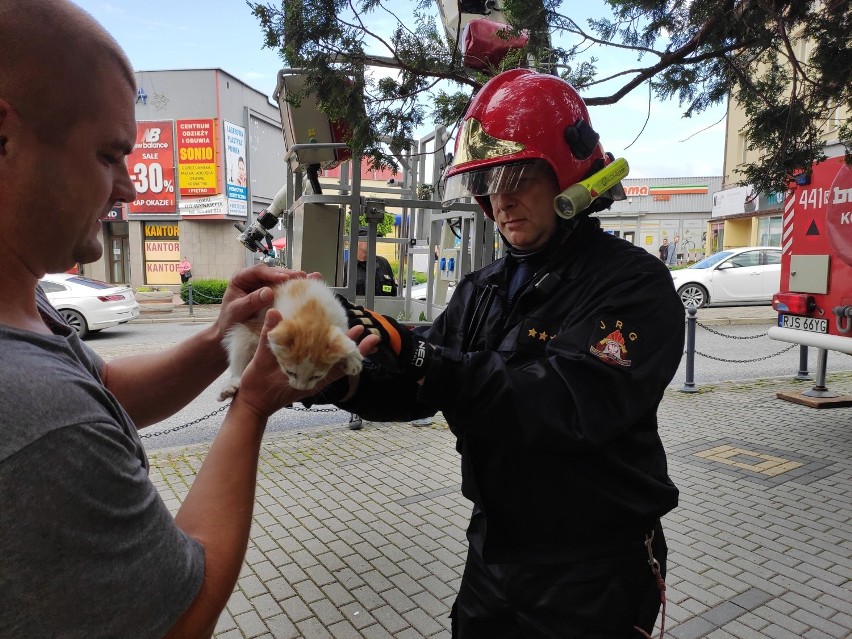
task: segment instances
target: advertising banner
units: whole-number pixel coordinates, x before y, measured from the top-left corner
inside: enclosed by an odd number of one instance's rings
[[[235,199],[247,200],[247,176],[245,156],[246,141],[244,128],[225,121],[224,123],[227,176],[227,197]]]
[[[228,214],[245,217],[247,213],[247,196],[248,192],[247,185],[248,181],[246,167],[246,137],[244,128],[229,122],[225,121],[224,126],[226,173],[226,192],[228,200]]]
[[[137,137],[133,152],[127,158],[128,172],[137,192],[137,199],[127,205],[128,215],[139,214],[176,214],[176,208],[173,121],[142,121],[137,123]]]
[[[216,168],[217,158],[215,135],[215,119],[195,119],[193,120],[177,120],[177,141],[178,173],[181,195],[214,195],[219,193]]]
[[[181,283],[180,275],[177,269],[180,258],[180,249],[178,225],[175,221],[174,223],[144,223],[144,238],[143,257],[145,273],[145,283],[149,285],[176,285]]]
[[[179,205],[179,211],[182,216],[214,216],[223,217],[225,213],[225,198],[221,195],[216,196],[191,198],[182,198]]]

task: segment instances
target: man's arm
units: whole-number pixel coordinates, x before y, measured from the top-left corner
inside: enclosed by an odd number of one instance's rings
[[[227,368],[227,354],[222,345],[222,338],[232,325],[246,321],[270,305],[274,297],[271,287],[293,278],[304,277],[304,273],[260,265],[240,271],[234,275],[223,298],[219,316],[215,322],[195,336],[165,351],[122,358],[105,363],[100,372],[105,385],[116,396],[139,429],[167,418],[185,406],[214,381]]]
[[[206,637],[211,635],[219,616],[233,591],[244,557],[251,525],[260,445],[269,416],[285,406],[304,398],[309,393],[291,389],[268,345],[267,334],[282,318],[275,309],[268,311],[255,357],[243,373],[240,388],[233,400],[225,419],[198,474],[176,516],[175,521],[179,528],[202,544],[205,552],[205,572],[200,591],[190,607],[168,633],[168,637]],[[368,354],[379,340],[373,336],[363,339],[359,345],[362,354]],[[360,329],[351,329],[349,335],[354,338],[360,334]],[[329,377],[340,376],[341,371],[337,370]]]

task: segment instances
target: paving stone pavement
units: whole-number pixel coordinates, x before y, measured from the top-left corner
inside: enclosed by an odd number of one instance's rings
[[[843,639],[852,637],[852,408],[815,409],[777,399],[777,391],[807,390],[811,383],[776,379],[705,386],[693,395],[669,388],[659,410],[660,429],[669,457],[670,473],[681,492],[679,507],[663,519],[670,550],[667,583],[666,636],[675,639]],[[461,574],[466,548],[464,533],[470,506],[460,493],[460,475],[453,437],[439,415],[430,426],[416,427],[409,423],[365,423],[361,431],[340,427],[272,435],[263,444],[251,541],[237,587],[215,629],[216,638],[320,639],[450,637],[448,615]],[[170,508],[176,510],[206,453],[206,445],[151,453],[151,476]],[[829,374],[827,386],[837,393],[852,394],[852,373]]]

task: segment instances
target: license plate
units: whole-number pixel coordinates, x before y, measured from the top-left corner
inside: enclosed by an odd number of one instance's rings
[[[779,327],[816,333],[828,333],[828,321],[825,319],[821,319],[791,315],[782,315],[779,315]]]

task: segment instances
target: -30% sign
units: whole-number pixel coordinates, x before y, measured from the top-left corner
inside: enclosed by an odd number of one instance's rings
[[[162,164],[156,162],[148,163],[138,162],[133,167],[133,173],[132,180],[136,190],[139,194],[168,192],[166,193],[174,193],[174,181],[171,179],[164,179]]]

